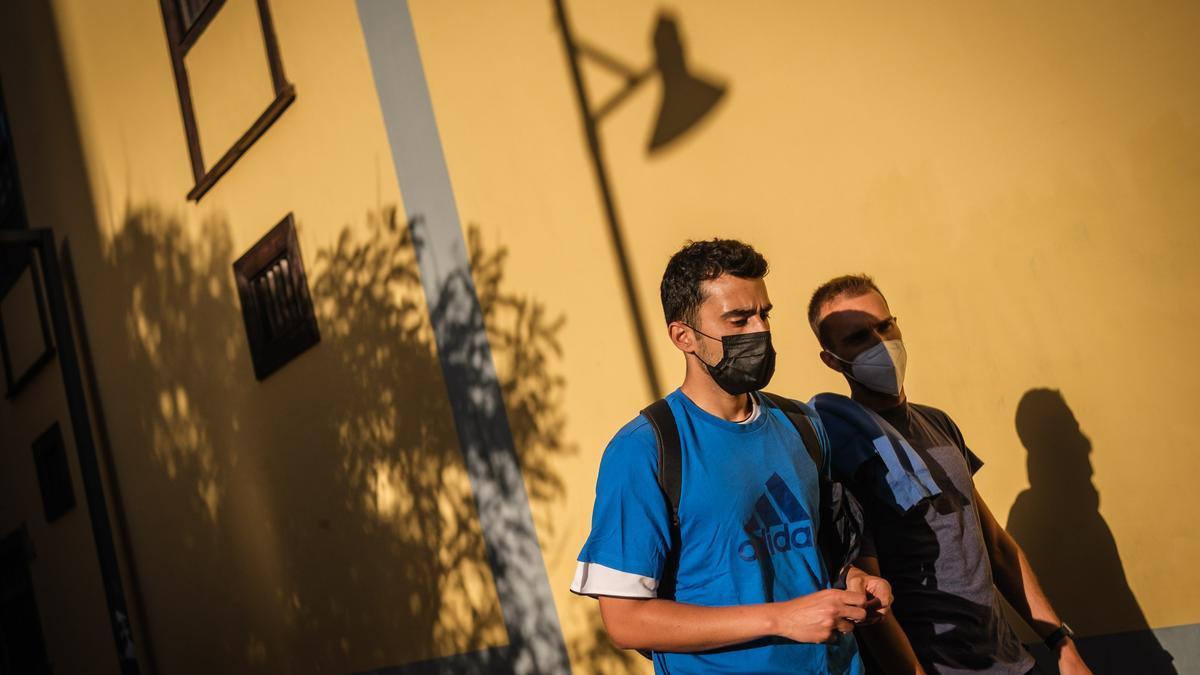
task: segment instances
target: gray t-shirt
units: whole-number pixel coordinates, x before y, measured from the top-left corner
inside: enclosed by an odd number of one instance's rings
[[[973,495],[973,475],[983,463],[968,449],[956,424],[943,412],[931,407],[908,403],[880,413],[911,445],[927,465],[942,494],[918,504],[905,515],[874,497],[874,486],[883,484],[885,468],[877,456],[864,464],[848,486],[863,504],[872,538],[864,552],[877,554],[883,576],[891,583],[895,597],[893,612],[907,635],[919,660],[928,672],[942,674],[977,673],[1024,674],[1035,664],[1003,616]]]

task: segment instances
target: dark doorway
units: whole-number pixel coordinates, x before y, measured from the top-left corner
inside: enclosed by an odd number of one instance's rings
[[[51,672],[41,630],[41,626],[28,565],[33,552],[26,529],[22,527],[0,539],[0,675],[42,674]]]

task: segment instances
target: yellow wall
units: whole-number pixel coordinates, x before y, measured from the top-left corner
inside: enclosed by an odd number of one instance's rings
[[[692,67],[729,87],[725,99],[701,126],[659,155],[647,156],[645,146],[659,105],[657,80],[636,93],[601,124],[602,142],[662,380],[675,386],[682,366],[660,327],[656,285],[667,257],[687,238],[742,237],[768,255],[779,366],[772,389],[802,397],[846,386],[820,364],[803,315],[811,289],[833,275],[864,270],[877,276],[903,326],[910,355],[908,390],[913,399],[947,408],[988,466],[977,476],[981,492],[1001,522],[1027,482],[1024,451],[1013,426],[1017,402],[1031,388],[1058,388],[1094,447],[1091,458],[1101,515],[1113,532],[1129,583],[1152,627],[1195,623],[1200,617],[1176,580],[1187,576],[1200,552],[1188,515],[1200,507],[1188,486],[1200,463],[1189,428],[1191,383],[1200,371],[1189,359],[1191,333],[1200,321],[1196,176],[1200,174],[1200,105],[1196,7],[1180,3],[1149,10],[1132,3],[979,6],[913,5],[826,8],[787,2],[740,4],[698,2],[673,4]],[[540,534],[567,634],[590,610],[591,601],[568,595],[574,556],[588,529],[591,481],[606,439],[645,402],[644,384],[551,3],[415,3],[412,12],[462,218],[491,232],[511,250],[513,276],[562,315],[568,434],[581,453],[561,467],[572,480],[555,530]],[[569,2],[577,36],[637,67],[651,64],[655,4]],[[1115,589],[1094,588],[1095,599],[1071,604],[1093,633],[1136,628],[1135,617],[1084,618]],[[593,67],[585,72],[597,103],[620,83]]]
[[[28,71],[16,48],[6,54],[4,78],[30,220],[72,243],[79,281],[145,608],[143,639],[159,672],[355,672],[503,643],[503,626],[445,393],[356,11],[351,3],[271,2],[286,73],[299,98],[197,205],[184,199],[193,181],[158,2],[67,2],[40,16],[11,8],[4,32],[32,34],[29,44],[61,42],[63,95]],[[231,263],[289,212],[294,214],[322,337],[320,344],[262,383],[253,377]],[[220,68],[238,74],[240,51],[222,63],[212,52],[192,67],[209,97],[220,95]],[[200,126],[222,132],[247,123],[243,105],[210,105]],[[38,157],[58,139],[64,147],[53,162]],[[209,166],[226,149],[205,146]]]
[[[1001,523],[1027,482],[1025,452],[1013,426],[1017,402],[1031,388],[1058,388],[1091,442],[1092,479],[1128,581],[1151,627],[1197,623],[1200,595],[1185,582],[1200,552],[1189,517],[1200,505],[1188,484],[1200,465],[1187,425],[1198,368],[1190,362],[1188,337],[1200,326],[1196,175],[1200,175],[1199,10],[1183,3],[1148,10],[1133,3],[971,6],[923,5],[824,8],[785,2],[674,4],[691,67],[728,89],[705,123],[658,155],[644,150],[658,107],[659,82],[652,79],[601,124],[602,142],[661,381],[674,387],[683,371],[661,328],[656,286],[664,263],[686,238],[743,237],[768,256],[779,369],[770,389],[800,397],[846,386],[820,364],[803,316],[809,292],[829,276],[862,270],[875,274],[903,325],[910,356],[909,395],[950,411],[987,465],[976,480]],[[409,245],[388,223],[404,211],[354,4],[272,1],[284,67],[297,100],[198,205],[183,199],[193,181],[157,2],[58,0],[51,25],[23,14],[5,30],[59,31],[66,96],[49,94],[10,48],[1,64],[31,220],[72,241],[158,666],[165,672],[203,672],[217,662],[245,672],[346,672],[502,643],[503,633]],[[552,4],[412,1],[410,6],[459,212],[486,255],[507,251],[492,267],[476,267],[557,608],[574,665],[581,673],[646,665],[606,647],[593,602],[566,591],[589,523],[595,473],[604,444],[646,401],[645,385]],[[229,265],[287,212],[294,212],[323,342],[261,384],[253,379]],[[620,1],[567,4],[576,35],[636,67],[650,65],[657,5]],[[530,326],[505,298],[543,309],[541,343],[517,340]],[[584,70],[597,103],[620,83],[591,65]],[[1092,623],[1090,633],[1136,628],[1136,616]],[[77,127],[83,171],[71,167],[70,137]],[[34,138],[55,152],[39,157],[21,138]],[[1078,611],[1104,608],[1098,590]]]

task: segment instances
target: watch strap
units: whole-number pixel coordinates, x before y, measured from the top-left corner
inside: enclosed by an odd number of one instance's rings
[[[1056,649],[1064,639],[1074,636],[1074,631],[1064,622],[1054,631],[1045,637],[1043,643],[1050,649]]]

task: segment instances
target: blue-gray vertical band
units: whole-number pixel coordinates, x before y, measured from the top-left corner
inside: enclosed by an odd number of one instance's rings
[[[472,278],[464,240],[407,2],[403,0],[356,0],[402,197],[414,238],[419,268],[459,439],[474,494],[508,636],[508,646],[386,670],[393,673],[456,672],[567,673],[570,666],[535,529]]]

